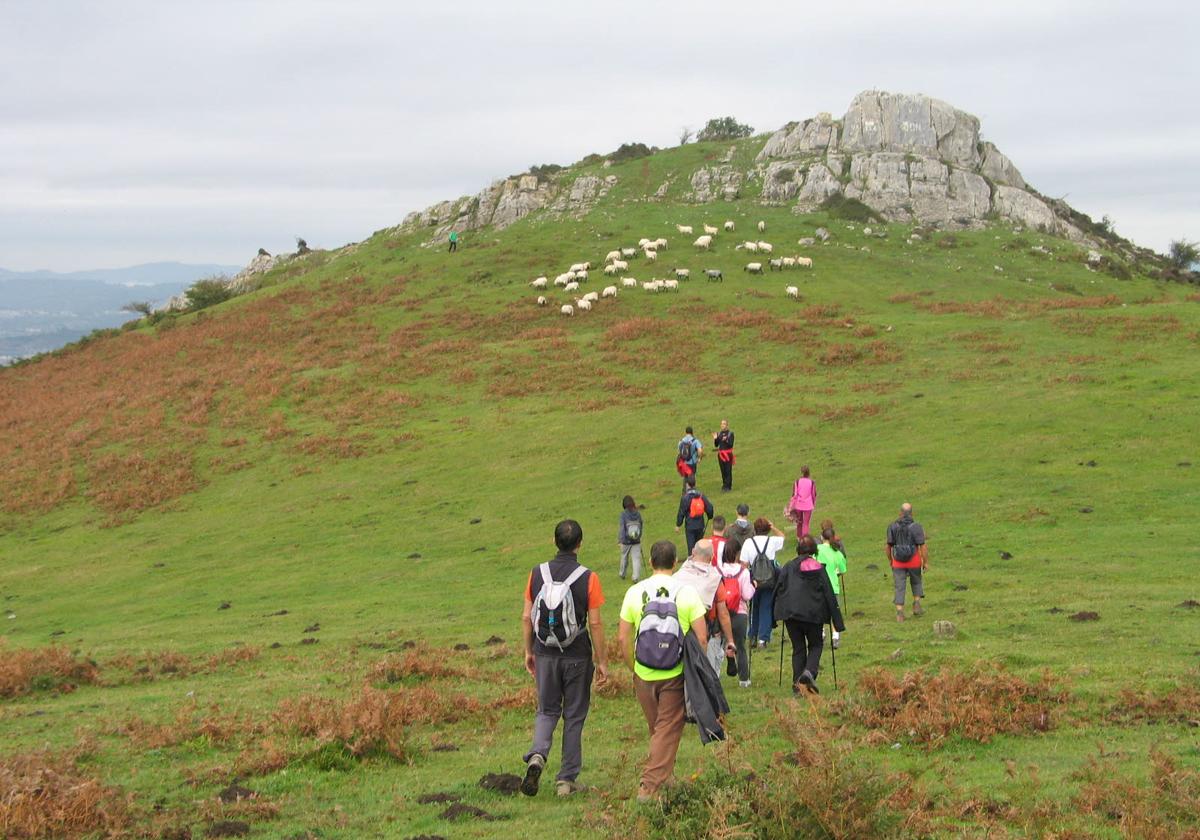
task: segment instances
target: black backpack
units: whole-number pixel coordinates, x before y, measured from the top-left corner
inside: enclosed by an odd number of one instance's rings
[[[751,542],[755,549],[756,555],[750,567],[752,581],[757,588],[770,589],[774,587],[777,570],[773,561],[765,555],[765,550],[771,540],[769,536],[765,545],[760,548],[756,537],[752,537]]]
[[[901,562],[906,562],[912,559],[917,551],[917,546],[911,535],[910,527],[912,523],[897,519],[897,527],[895,532],[892,553],[894,559]]]
[[[686,462],[691,462],[694,453],[693,442],[688,440],[682,440],[679,449],[681,458]]]

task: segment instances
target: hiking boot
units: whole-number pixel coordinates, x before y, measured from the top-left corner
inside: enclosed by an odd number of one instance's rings
[[[535,753],[528,760],[526,772],[520,786],[521,792],[528,796],[534,796],[538,793],[540,776],[545,765],[545,759],[542,755]]]
[[[831,645],[834,650],[839,649],[840,645],[840,638],[835,636],[832,640]]]
[[[745,680],[743,681],[739,681],[739,687],[743,688],[747,688],[751,686],[751,680]]]
[[[814,676],[806,669],[800,676],[797,682],[805,687],[810,693],[819,694],[819,690],[816,685]]]
[[[767,641],[759,639],[757,643],[757,648],[761,650],[767,646]]]
[[[556,795],[560,797],[567,797],[585,791],[586,787],[573,780],[557,780],[555,785],[556,791]]]
[[[919,601],[915,601],[913,605],[912,611],[914,616],[920,616],[924,614],[924,610],[922,605]]]
[[[901,623],[905,621],[905,616],[903,612],[896,612],[896,621]]]

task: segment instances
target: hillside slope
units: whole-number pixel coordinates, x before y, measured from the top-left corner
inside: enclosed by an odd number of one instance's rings
[[[340,250],[300,256],[266,275],[263,288],[202,312],[164,318],[0,374],[1,596],[8,611],[1,674],[17,674],[15,651],[61,642],[99,665],[90,678],[0,680],[0,712],[9,771],[44,746],[61,751],[86,737],[72,770],[134,795],[127,821],[152,836],[233,817],[253,823],[255,836],[404,837],[422,833],[507,836],[584,823],[606,836],[625,836],[639,812],[657,837],[672,831],[628,802],[645,734],[622,670],[588,722],[586,781],[601,791],[574,803],[510,801],[474,785],[484,772],[516,772],[528,733],[530,689],[519,662],[519,590],[529,566],[547,556],[554,522],[571,515],[585,527],[584,561],[602,574],[610,624],[621,592],[611,542],[622,494],[644,503],[648,539],[674,538],[674,445],[686,423],[705,434],[728,416],[740,441],[734,493],[716,498],[720,513],[745,500],[756,515],[776,516],[802,463],[811,465],[821,490],[819,516],[833,516],[850,549],[850,628],[837,660],[840,686],[815,713],[776,685],[774,645],[749,691],[732,694],[734,744],[718,754],[781,783],[797,773],[771,756],[800,754],[786,727],[843,726],[826,748],[855,770],[830,791],[877,814],[891,772],[924,792],[908,822],[844,834],[955,835],[962,827],[1036,833],[1038,826],[1115,836],[1121,821],[1085,774],[1099,767],[1126,794],[1128,825],[1196,829],[1185,803],[1200,759],[1195,733],[1197,609],[1192,533],[1200,309],[1182,286],[1102,270],[1127,260],[1114,251],[995,220],[952,232],[902,222],[857,222],[744,196],[714,205],[689,201],[690,174],[725,158],[751,167],[767,141],[760,136],[732,144],[695,144],[607,166],[599,161],[558,173],[555,190],[594,175],[607,191],[570,210],[535,209],[501,229],[468,230],[458,254],[428,246],[441,224],[414,221]],[[996,708],[983,730],[950,715],[944,732],[866,722],[879,673],[941,690],[936,670],[968,671],[977,661],[1035,685],[1047,671],[1053,689],[1028,688],[1039,714],[963,687],[963,708]],[[628,290],[568,319],[557,308],[577,297],[552,288],[540,308],[528,281],[659,235],[671,241],[654,265],[635,257],[627,273],[644,281],[676,267],[723,270],[725,282],[686,281],[675,294]],[[931,538],[930,619],[896,626],[879,548],[884,527],[901,501],[912,501]],[[446,790],[508,821],[450,826],[416,796]],[[749,276],[743,238],[812,258],[813,268]],[[699,254],[674,227],[728,221],[738,229]],[[678,812],[708,824],[707,775],[682,792]],[[214,797],[235,776],[269,802],[221,804]],[[679,777],[713,764],[688,734]],[[954,621],[955,638],[934,638],[932,619]],[[703,463],[700,486],[715,489],[716,466]],[[607,284],[596,271],[581,293]],[[822,227],[830,239],[800,247]]]

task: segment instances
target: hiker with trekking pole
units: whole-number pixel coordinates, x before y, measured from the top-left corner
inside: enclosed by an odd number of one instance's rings
[[[797,556],[786,564],[779,572],[775,589],[774,622],[783,622],[792,643],[792,683],[794,695],[806,691],[813,694],[819,693],[817,682],[823,646],[824,624],[829,623],[833,631],[844,632],[845,628],[841,612],[825,569],[816,558],[817,550],[816,542],[811,535],[805,535],[798,541]],[[782,654],[780,669],[782,675]]]

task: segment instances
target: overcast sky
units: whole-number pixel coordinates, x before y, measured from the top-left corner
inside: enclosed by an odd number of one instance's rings
[[[729,113],[763,131],[828,110],[839,118],[860,89],[927,93],[981,117],[983,134],[1011,158],[1034,187],[1096,217],[1111,215],[1119,233],[1161,251],[1174,238],[1200,239],[1199,10],[1186,2],[919,2],[764,3],[544,2],[259,2],[0,0],[0,267],[23,270],[103,268],[159,260],[245,264],[259,247],[289,251],[297,234],[320,248],[358,240],[435,201],[477,191],[492,180],[546,162],[566,163],[634,141],[675,146],[680,127]]]

